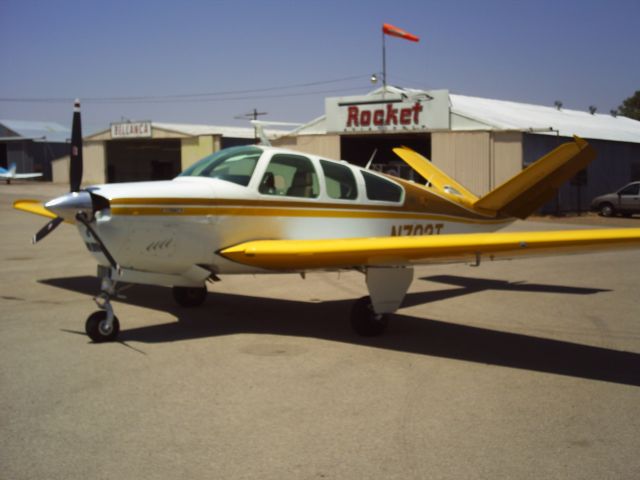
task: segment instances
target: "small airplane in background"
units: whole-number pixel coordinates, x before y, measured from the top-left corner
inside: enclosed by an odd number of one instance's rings
[[[351,325],[358,334],[366,336],[380,335],[387,327],[389,315],[399,308],[413,279],[413,265],[436,263],[471,263],[541,254],[552,255],[608,249],[640,247],[640,229],[610,229],[534,232],[495,232],[519,218],[524,219],[551,198],[561,186],[595,158],[595,150],[579,137],[560,146],[490,193],[478,198],[415,151],[402,147],[393,150],[425,179],[426,186],[379,173],[344,162],[269,146],[253,145],[223,149],[195,163],[171,181],[107,184],[82,188],[82,142],[79,105],[77,101],[73,118],[70,169],[70,193],[43,204],[34,200],[17,200],[13,207],[52,219],[34,235],[34,244],[62,223],[75,224],[86,246],[97,261],[102,292],[95,299],[100,310],[87,317],[84,330],[95,343],[117,339],[120,326],[111,304],[120,282],[169,286],[177,303],[188,308],[203,304],[207,294],[206,281],[218,281],[220,275],[251,273],[304,273],[308,271],[349,269],[363,272],[369,295],[356,301],[351,312]]]
[[[11,184],[11,180],[18,179],[30,179],[40,177],[42,177],[43,173],[16,173],[16,163],[11,163],[8,170],[0,166],[0,179],[5,179],[7,184]]]

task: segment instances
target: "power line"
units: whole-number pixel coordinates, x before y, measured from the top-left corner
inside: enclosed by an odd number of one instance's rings
[[[142,96],[104,97],[82,97],[83,103],[161,103],[199,101],[214,101],[237,100],[267,98],[274,98],[292,95],[309,95],[323,93],[331,93],[339,90],[291,93],[276,95],[255,96],[224,98],[229,95],[235,95],[254,94],[282,90],[293,89],[344,82],[357,79],[369,78],[366,75],[358,75],[334,79],[303,83],[252,89],[223,91],[203,93],[168,95]],[[0,102],[35,103],[65,103],[73,101],[73,98],[56,97],[28,98],[9,98],[0,98]]]

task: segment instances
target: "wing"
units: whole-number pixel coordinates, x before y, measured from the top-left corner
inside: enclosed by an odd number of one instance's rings
[[[514,258],[533,255],[559,255],[628,248],[640,248],[640,229],[602,229],[541,232],[516,232],[442,235],[432,236],[364,238],[312,240],[263,240],[247,242],[221,250],[219,254],[238,263],[266,269],[285,271],[346,268],[369,266],[392,266],[437,263],[461,263]]]
[[[21,200],[16,200],[13,205],[14,209],[20,210],[50,218],[55,218],[58,216],[52,212],[48,210],[37,200],[32,200],[25,199]]]
[[[15,173],[12,178],[19,179],[24,179],[41,177],[44,174],[40,173]]]

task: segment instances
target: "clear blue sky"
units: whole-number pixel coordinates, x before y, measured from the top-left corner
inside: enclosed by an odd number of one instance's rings
[[[81,97],[85,124],[102,127],[120,119],[229,125],[244,124],[234,117],[258,108],[271,120],[304,122],[324,113],[324,97],[357,94],[370,91],[369,74],[381,71],[381,23],[389,22],[421,37],[418,44],[395,38],[387,38],[388,74],[390,84],[422,88],[448,88],[454,93],[550,105],[558,98],[568,108],[585,110],[595,104],[600,112],[608,112],[640,87],[640,0],[439,1],[261,0],[177,1],[153,0],[66,1],[0,0],[0,36],[2,67],[0,78],[0,98],[45,98],[54,102],[0,102],[0,118],[70,122],[72,105],[54,100]],[[349,78],[353,79],[305,87],[233,94],[179,102],[101,103],[91,99],[109,97],[159,96],[253,90]]]

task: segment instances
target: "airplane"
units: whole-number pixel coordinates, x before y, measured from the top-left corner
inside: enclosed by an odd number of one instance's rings
[[[560,186],[595,159],[595,151],[585,140],[574,137],[481,198],[477,197],[418,153],[402,146],[393,150],[425,179],[425,184],[411,182],[337,160],[264,145],[237,146],[221,150],[196,162],[172,180],[98,185],[82,188],[82,141],[79,100],[74,107],[70,164],[70,192],[43,204],[36,200],[17,200],[15,208],[52,219],[34,235],[33,244],[41,240],[63,222],[75,225],[98,265],[101,293],[94,299],[99,308],[85,320],[85,333],[96,343],[116,340],[121,327],[110,300],[116,297],[120,284],[147,284],[171,287],[174,299],[181,307],[201,306],[207,295],[206,283],[227,274],[296,273],[302,276],[308,271],[356,270],[363,273],[369,295],[356,300],[351,311],[351,327],[361,336],[378,336],[386,330],[390,315],[399,308],[412,281],[414,264],[471,263],[536,255],[555,255],[640,246],[640,229],[609,229],[533,232],[496,232],[517,219],[524,219],[551,198]]]
[[[16,163],[11,163],[8,170],[0,166],[0,178],[5,179],[7,184],[10,184],[12,179],[29,179],[33,178],[42,177],[43,173],[16,173]]]

